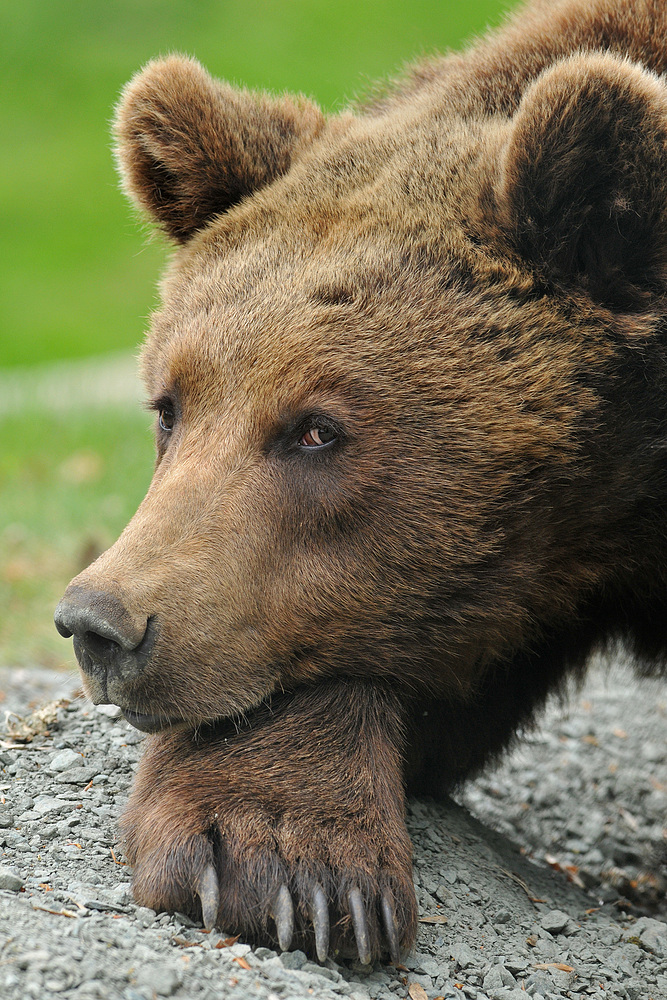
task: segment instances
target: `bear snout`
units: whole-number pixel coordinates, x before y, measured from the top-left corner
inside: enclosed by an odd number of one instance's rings
[[[119,598],[111,594],[76,586],[68,589],[55,611],[54,620],[58,632],[65,638],[73,637],[74,650],[81,669],[86,677],[89,695],[95,704],[110,702],[123,705],[123,688],[141,679],[155,644],[157,628],[154,618],[137,618],[132,616]]]

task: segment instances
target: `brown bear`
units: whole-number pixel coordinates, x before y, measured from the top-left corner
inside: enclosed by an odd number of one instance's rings
[[[427,62],[363,106],[328,119],[307,99],[250,93],[213,80],[192,60],[174,57],[151,63],[126,87],[117,114],[118,159],[126,190],[177,245],[142,357],[143,376],[156,417],[157,463],[148,494],[117,543],[72,582],[56,612],[57,628],[73,640],[91,700],[117,703],[130,723],[151,734],[122,826],[137,900],[158,910],[178,910],[254,940],[306,947],[320,958],[355,951],[363,962],[398,954],[416,935],[416,907],[404,813],[405,790],[439,795],[499,753],[563,677],[583,670],[591,649],[623,639],[645,671],[662,669],[667,645],[667,118],[667,5],[661,0],[543,0],[527,6],[504,28],[462,54]]]

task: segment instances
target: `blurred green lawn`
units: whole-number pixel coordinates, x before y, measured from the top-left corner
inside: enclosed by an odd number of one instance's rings
[[[150,57],[173,50],[195,55],[216,75],[255,88],[302,91],[334,111],[378,79],[393,75],[408,59],[456,45],[500,21],[512,0],[373,0],[107,0],[23,0],[0,5],[0,127],[3,140],[0,150],[0,369],[135,347],[145,327],[165,249],[134,216],[119,192],[110,153],[109,118],[122,85]],[[52,630],[51,609],[70,576],[98,549],[111,542],[135,508],[150,478],[151,446],[147,417],[139,409],[53,415],[37,401],[23,412],[0,416],[0,664],[60,664],[68,661],[67,647]]]

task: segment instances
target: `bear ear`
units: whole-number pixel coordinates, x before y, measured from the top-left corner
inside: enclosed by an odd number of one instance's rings
[[[321,111],[314,104],[297,97],[276,98],[237,89],[212,79],[195,60],[175,56],[150,63],[126,85],[116,112],[117,159],[125,190],[136,204],[150,214],[176,243],[185,243],[215,215],[221,213],[287,171],[296,155],[318,135],[325,122]]]
[[[547,71],[530,86],[509,126],[509,134],[502,149],[496,199],[502,229],[511,246],[547,280],[582,288],[593,298],[613,308],[636,309],[653,291],[664,290],[667,271],[666,211],[667,207],[667,88],[659,78],[629,62],[606,54],[583,54],[566,59]]]

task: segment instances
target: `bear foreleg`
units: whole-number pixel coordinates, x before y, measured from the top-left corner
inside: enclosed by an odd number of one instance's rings
[[[122,823],[127,857],[134,866],[134,895],[139,903],[157,910],[176,910],[259,943],[304,947],[324,962],[327,955],[358,956],[364,964],[387,954],[398,962],[401,948],[412,944],[417,926],[417,909],[412,879],[411,846],[405,825],[402,756],[404,709],[393,690],[367,682],[344,680],[324,682],[275,699],[235,727],[227,722],[190,731],[172,730],[150,737]]]

